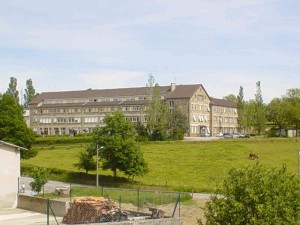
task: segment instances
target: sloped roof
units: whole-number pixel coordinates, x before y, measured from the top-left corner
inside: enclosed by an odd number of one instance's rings
[[[166,97],[167,98],[189,98],[193,96],[197,90],[201,87],[204,89],[201,84],[194,84],[192,85],[176,85],[176,87],[174,91],[169,93]]]
[[[147,95],[147,87],[136,87],[132,88],[128,88],[106,89],[101,89],[103,90],[97,89],[93,90],[93,89],[73,91],[49,92],[44,92],[40,94],[32,100],[29,104],[37,104],[44,100],[49,99],[56,99],[81,98],[104,97],[129,96],[139,96],[139,95],[143,96]],[[171,92],[171,86],[160,86],[161,95],[165,95],[167,99],[170,98],[189,98],[193,96],[197,89],[201,87],[206,92],[201,84],[195,84],[191,85],[176,85],[175,91]]]
[[[147,88],[145,87],[137,87],[133,88],[128,88],[106,89],[91,89],[85,90],[71,91],[49,92],[44,92],[40,94],[32,100],[29,104],[37,104],[42,101],[46,99],[58,99],[79,98],[85,98],[100,97],[104,97],[125,96],[130,96],[147,95]],[[168,86],[162,86],[161,88],[160,86],[161,92],[161,94],[166,94],[169,90],[170,92],[170,87]]]
[[[0,146],[3,145],[5,145],[16,148],[18,150],[28,150],[28,149],[15,145],[4,141],[0,141]]]
[[[212,105],[221,106],[227,107],[236,108],[236,103],[233,102],[229,100],[223,99],[219,99],[211,97],[210,100],[211,98],[211,103]]]

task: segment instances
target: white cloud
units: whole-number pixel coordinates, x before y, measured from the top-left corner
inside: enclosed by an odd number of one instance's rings
[[[92,88],[110,88],[144,86],[147,82],[147,76],[151,71],[160,85],[168,85],[176,80],[178,84],[202,83],[211,96],[220,97],[232,93],[237,95],[240,84],[244,87],[246,99],[254,97],[255,84],[259,79],[262,84],[262,91],[265,101],[283,95],[287,88],[300,87],[299,78],[299,39],[300,35],[299,22],[300,17],[296,10],[292,8],[296,3],[291,1],[255,0],[188,0],[184,2],[180,0],[128,1],[120,1],[117,8],[115,1],[63,1],[56,0],[50,1],[28,0],[25,5],[22,0],[0,1],[0,92],[6,91],[11,76],[15,76],[20,86],[24,88],[26,79],[31,78],[38,92],[45,91],[72,90]]]

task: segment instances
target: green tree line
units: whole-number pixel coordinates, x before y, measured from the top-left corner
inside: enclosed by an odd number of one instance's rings
[[[241,85],[237,96],[231,94],[223,98],[233,101],[237,104],[238,123],[238,127],[241,132],[250,133],[261,134],[265,133],[267,123],[268,124],[272,124],[274,129],[279,129],[279,135],[282,135],[281,131],[288,128],[292,128],[296,130],[296,135],[299,136],[299,132],[297,132],[300,127],[300,88],[288,89],[286,92],[281,98],[274,98],[267,104],[263,102],[260,80],[256,84],[256,92],[253,100],[245,101],[244,98],[243,88]],[[274,133],[270,133],[270,135],[274,135]]]

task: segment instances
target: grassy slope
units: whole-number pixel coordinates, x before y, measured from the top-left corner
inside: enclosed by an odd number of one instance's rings
[[[292,172],[297,172],[297,150],[300,149],[299,139],[285,139],[281,140],[269,139],[240,139],[236,140],[224,140],[208,142],[167,142],[145,143],[141,144],[141,148],[149,165],[150,171],[145,177],[135,179],[143,185],[167,186],[173,189],[185,191],[210,191],[214,189],[217,182],[221,182],[228,172],[233,166],[238,167],[255,163],[254,159],[249,161],[248,156],[250,152],[257,153],[261,163],[279,167],[285,163]],[[72,166],[77,160],[77,154],[85,148],[86,144],[80,144],[63,144],[43,146],[35,146],[39,151],[38,157],[22,162],[22,165],[33,165],[44,166],[50,168],[59,168],[74,172],[78,171]],[[103,177],[111,175],[111,171],[103,171],[99,171]],[[91,176],[92,182],[94,182],[93,176]],[[95,170],[89,173],[95,173]]]

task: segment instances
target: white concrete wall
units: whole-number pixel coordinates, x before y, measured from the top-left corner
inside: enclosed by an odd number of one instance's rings
[[[0,182],[0,208],[4,208],[15,207],[16,205],[17,196],[18,190],[18,177],[20,177],[20,151],[18,150],[14,147],[3,144],[4,145],[0,145]]]

